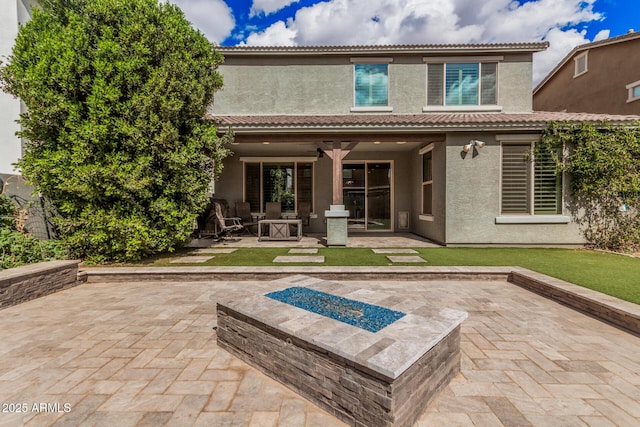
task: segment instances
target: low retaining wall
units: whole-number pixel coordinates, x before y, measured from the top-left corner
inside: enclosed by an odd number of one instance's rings
[[[515,267],[507,279],[512,283],[593,316],[640,335],[640,305],[635,304],[580,286],[529,270]]]
[[[87,274],[78,270],[79,260],[69,261],[52,261],[33,264],[18,267],[0,271],[0,310],[18,304],[75,286],[87,280]]]

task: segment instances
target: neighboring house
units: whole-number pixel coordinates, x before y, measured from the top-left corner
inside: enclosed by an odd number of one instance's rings
[[[533,106],[535,110],[640,115],[640,32],[632,32],[625,35],[578,46],[569,53],[533,91]]]
[[[20,126],[16,121],[24,107],[21,101],[0,90],[0,178],[4,179],[9,175],[17,174],[12,165],[22,156],[22,141],[14,134],[20,130]],[[36,1],[22,0],[3,0],[0,10],[0,62],[5,63],[12,50],[20,26],[27,22],[31,16],[31,10]]]
[[[566,181],[554,175],[552,165],[543,159],[533,163],[528,153],[551,120],[598,121],[606,118],[615,124],[631,123],[633,117],[532,111],[532,55],[547,48],[547,43],[515,43],[511,44],[310,47],[218,47],[226,61],[220,68],[224,78],[224,88],[216,94],[209,113],[221,132],[234,131],[233,155],[225,160],[222,175],[216,183],[216,197],[226,199],[231,208],[238,201],[248,201],[254,213],[264,212],[266,202],[280,200],[283,211],[295,214],[299,202],[311,202],[313,215],[306,232],[326,232],[324,213],[333,204],[344,204],[349,213],[349,229],[361,231],[412,232],[446,245],[578,245],[585,242],[576,224],[571,221]]]

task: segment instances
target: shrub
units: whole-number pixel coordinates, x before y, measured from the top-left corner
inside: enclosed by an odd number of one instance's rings
[[[75,256],[94,262],[136,260],[159,252],[170,251],[186,242],[191,235],[193,222],[209,201],[206,193],[212,177],[222,169],[222,160],[228,152],[213,126],[204,116],[216,90],[222,86],[222,79],[216,69],[222,58],[202,34],[193,29],[177,6],[155,0],[40,0],[41,9],[35,9],[31,20],[21,27],[8,64],[0,70],[4,90],[23,99],[28,111],[21,115],[22,137],[27,138],[26,152],[19,164],[25,177],[50,201],[57,213],[57,229]]]

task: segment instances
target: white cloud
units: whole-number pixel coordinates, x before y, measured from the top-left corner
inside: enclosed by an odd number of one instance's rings
[[[296,3],[300,0],[254,0],[251,9],[251,15],[255,15],[261,13],[267,15],[277,11],[293,3]]]
[[[212,42],[221,43],[231,32],[235,26],[235,22],[231,10],[223,0],[170,0],[171,3],[175,4],[182,9],[186,17],[192,24],[196,28],[203,32],[206,37]]]
[[[275,23],[263,31],[252,33],[246,40],[247,45],[318,45],[461,43],[518,42],[547,40],[552,44],[547,52],[536,54],[534,62],[534,82],[538,82],[560,60],[576,45],[589,42],[584,33],[571,28],[603,17],[592,9],[595,0],[533,0],[521,4],[511,0],[429,0],[331,0],[300,9],[293,18]]]

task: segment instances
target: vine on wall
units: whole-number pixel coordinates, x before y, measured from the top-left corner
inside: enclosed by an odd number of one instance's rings
[[[640,122],[633,126],[614,126],[609,122],[589,123],[551,122],[545,131],[541,142],[535,146],[538,154],[546,153],[554,159],[558,173],[565,172],[568,179],[571,195],[570,207],[573,218],[579,223],[587,241],[596,248],[624,251],[640,251]]]

